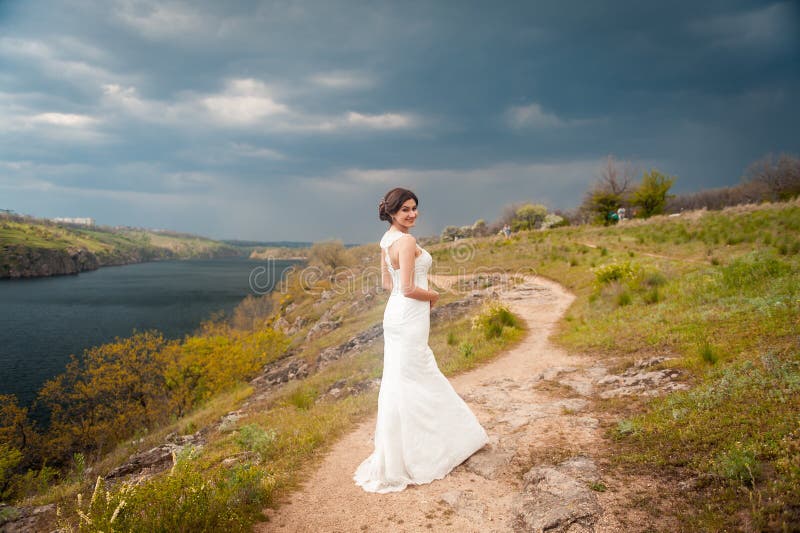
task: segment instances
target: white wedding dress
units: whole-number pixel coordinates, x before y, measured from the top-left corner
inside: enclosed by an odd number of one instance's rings
[[[410,484],[424,484],[443,477],[488,442],[488,435],[472,412],[440,371],[428,342],[430,323],[430,302],[405,297],[399,289],[399,272],[392,268],[388,252],[392,243],[408,234],[389,230],[380,241],[393,282],[393,287],[386,306],[383,319],[384,341],[384,359],[382,379],[379,392],[377,421],[375,428],[373,453],[357,467],[353,480],[366,491],[381,493],[400,491]],[[432,263],[432,256],[420,246],[421,254],[415,258],[414,284],[428,289],[427,275]]]

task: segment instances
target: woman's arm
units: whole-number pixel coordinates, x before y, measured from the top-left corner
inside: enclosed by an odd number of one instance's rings
[[[425,301],[436,302],[439,296],[436,292],[416,286],[414,282],[414,272],[416,253],[416,240],[412,235],[408,235],[395,241],[398,248],[400,274],[400,288],[403,295],[410,298]]]

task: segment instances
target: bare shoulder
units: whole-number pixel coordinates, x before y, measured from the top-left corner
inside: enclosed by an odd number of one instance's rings
[[[415,243],[416,241],[415,237],[409,233],[403,233],[396,231],[387,231],[384,236],[384,238],[391,236],[397,236],[393,238],[392,237],[390,246],[398,242],[402,243],[407,242]]]
[[[406,233],[397,238],[398,248],[410,248],[415,246],[416,240],[414,236],[410,234]]]

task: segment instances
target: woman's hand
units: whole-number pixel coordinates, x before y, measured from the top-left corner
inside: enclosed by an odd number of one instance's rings
[[[435,291],[431,291],[433,294],[433,296],[430,301],[430,307],[432,308],[437,302],[439,298],[439,293],[438,293]]]

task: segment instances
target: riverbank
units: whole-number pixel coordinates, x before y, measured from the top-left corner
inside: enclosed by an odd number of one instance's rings
[[[169,339],[179,339],[200,327],[202,322],[218,314],[232,315],[245,297],[255,294],[250,282],[253,273],[263,270],[264,264],[242,257],[227,258],[151,261],[82,273],[78,276],[59,276],[0,281],[0,346],[0,394],[14,394],[22,406],[32,406],[42,385],[63,372],[73,353],[79,359],[87,349],[114,341],[115,337],[127,338],[135,328],[141,331],[156,329]],[[296,262],[276,260],[268,273],[258,277],[258,293],[269,290],[270,277],[277,277]]]
[[[243,255],[243,251],[233,246],[199,236],[167,231],[158,231],[134,228],[112,228],[101,226],[84,226],[56,223],[48,220],[2,214],[0,218],[0,279],[15,279],[77,274],[107,266],[115,266],[160,260],[214,258],[231,257]]]

